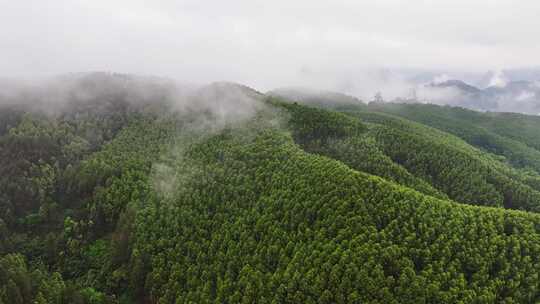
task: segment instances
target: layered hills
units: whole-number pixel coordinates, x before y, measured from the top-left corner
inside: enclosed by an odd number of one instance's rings
[[[194,89],[179,87],[161,79],[142,79],[127,75],[81,74],[68,86],[61,86],[52,100],[34,89],[15,90],[0,109],[0,303],[534,303],[540,301],[540,120],[528,115],[483,113],[448,106],[396,104],[365,104],[354,98],[335,93],[263,94],[242,85],[219,83]]]

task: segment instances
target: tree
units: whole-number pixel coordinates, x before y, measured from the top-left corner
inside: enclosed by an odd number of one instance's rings
[[[384,103],[384,100],[382,96],[381,92],[376,92],[372,101],[373,103],[378,104]]]

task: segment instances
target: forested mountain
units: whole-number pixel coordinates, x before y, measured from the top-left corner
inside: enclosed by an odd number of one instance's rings
[[[540,297],[540,119],[528,115],[483,113],[435,105],[362,104],[359,100],[329,93],[288,99],[286,94],[263,94],[244,86],[220,82],[200,88],[179,87],[168,80],[100,73],[71,76],[43,86],[5,90],[0,99],[0,303],[445,303],[538,303]]]

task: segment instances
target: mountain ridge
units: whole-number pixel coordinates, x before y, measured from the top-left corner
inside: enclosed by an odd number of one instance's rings
[[[146,93],[119,85],[93,81],[97,95],[67,95],[66,103],[51,113],[39,108],[24,109],[0,107],[0,215],[0,303],[77,303],[92,304],[153,303],[374,303],[535,302],[540,300],[538,285],[540,258],[540,131],[540,118],[518,114],[484,113],[452,107],[418,104],[364,103],[344,95],[324,93],[297,94],[294,100],[272,94],[263,94],[238,84],[213,84],[184,95],[158,90]],[[156,89],[150,82],[141,87]]]

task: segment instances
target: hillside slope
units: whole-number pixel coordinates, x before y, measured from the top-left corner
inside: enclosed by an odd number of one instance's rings
[[[113,79],[107,93],[88,100],[72,100],[54,112],[8,106],[0,109],[0,174],[0,252],[0,303],[460,303],[534,303],[540,301],[540,203],[536,171],[528,171],[453,132],[369,106],[322,104],[318,98],[316,108],[277,97],[266,97],[246,87],[229,84],[215,84],[195,92],[197,105],[173,103],[169,93],[146,98],[122,93],[125,87],[115,88]],[[532,139],[534,126],[522,137]],[[231,107],[238,98],[241,109]],[[516,135],[513,140],[526,143]]]
[[[142,269],[152,269],[147,275],[147,284],[138,288],[150,290],[150,297],[167,302],[210,302],[357,303],[479,302],[484,303],[507,301],[537,302],[539,234],[539,215],[489,208],[470,207],[436,199],[351,169],[342,163],[324,157],[307,154],[294,144],[290,137],[266,130],[246,142],[241,136],[225,135],[213,139],[188,153],[202,167],[177,189],[173,199],[157,202],[140,213],[137,224],[136,241],[137,262]],[[183,162],[175,167],[179,174],[195,171]]]
[[[293,135],[300,131],[295,137],[296,142],[308,151],[328,156],[342,161],[356,169],[386,178],[428,194],[470,204],[495,206],[534,211],[540,210],[540,180],[535,172],[523,171],[505,162],[498,156],[471,145],[457,136],[401,118],[372,110],[375,106],[370,107],[351,105],[346,106],[329,103],[318,110],[301,104],[282,102],[282,106],[288,108],[293,126]],[[350,126],[360,124],[364,131],[358,131],[359,127],[351,129]],[[272,102],[280,104],[280,99],[271,97]],[[335,107],[337,111],[326,109]],[[341,128],[341,133],[334,131]],[[302,142],[303,137],[308,142]]]
[[[481,113],[459,108],[417,104],[389,104],[379,105],[371,104],[370,108],[375,111],[388,113],[431,126],[440,130],[451,133],[463,139],[473,145],[498,155],[503,156],[513,165],[517,167],[530,167],[536,171],[540,171],[540,135],[537,130],[540,126],[540,118],[521,114],[507,113]]]

